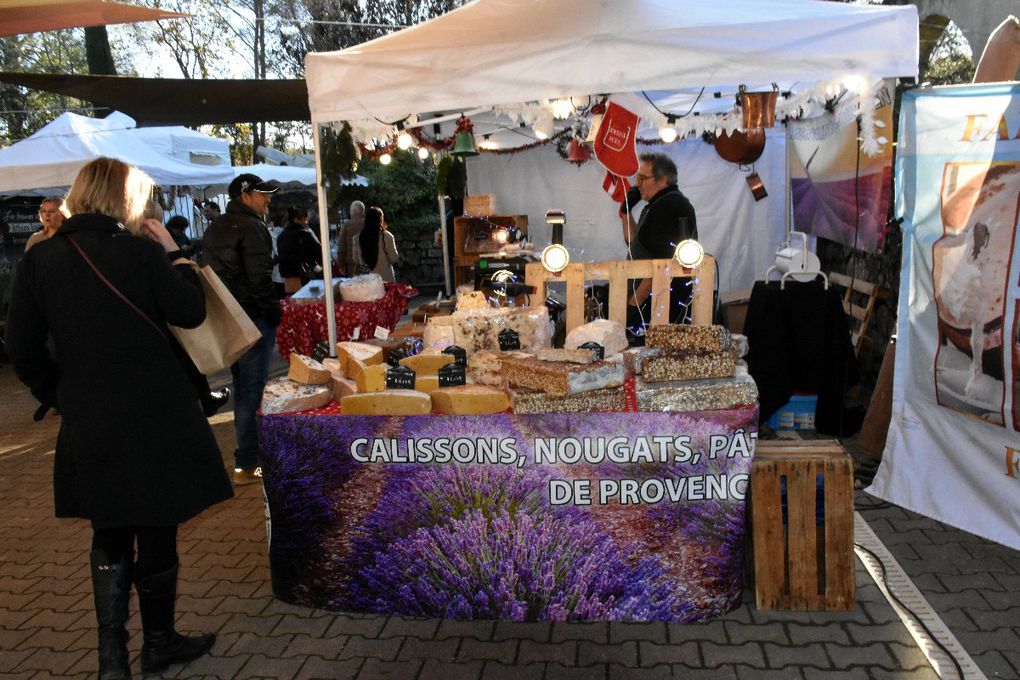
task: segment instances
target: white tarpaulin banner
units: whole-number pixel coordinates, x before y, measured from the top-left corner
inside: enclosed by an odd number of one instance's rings
[[[902,100],[897,167],[897,213],[903,217],[904,239],[891,425],[881,466],[869,491],[878,497],[1020,550],[1020,271],[1016,236],[1020,201],[1020,84],[997,84],[917,90],[906,94]]]

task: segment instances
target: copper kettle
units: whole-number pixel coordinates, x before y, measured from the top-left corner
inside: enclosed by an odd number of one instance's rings
[[[714,146],[719,156],[727,161],[743,165],[749,165],[757,160],[761,155],[765,146],[766,138],[764,130],[760,128],[749,129],[744,132],[737,130],[730,134],[724,133],[715,136]]]
[[[766,92],[747,92],[742,84],[737,98],[742,111],[744,128],[770,128],[775,126],[775,109],[778,96],[778,89]]]

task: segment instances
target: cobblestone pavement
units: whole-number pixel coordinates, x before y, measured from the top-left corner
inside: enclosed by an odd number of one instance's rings
[[[725,680],[929,679],[938,677],[858,560],[856,609],[844,613],[760,611],[753,606],[753,594],[745,590],[743,606],[708,624],[532,623],[439,620],[341,614],[286,605],[272,597],[261,486],[238,488],[237,497],[210,510],[181,527],[179,545],[182,564],[177,624],[183,631],[214,630],[219,637],[210,655],[172,671],[180,678],[306,678],[573,679],[671,678]],[[34,402],[6,364],[0,372],[0,678],[94,678],[97,669],[96,632],[87,559],[90,532],[86,522],[54,519],[51,492],[52,457],[58,418],[32,423]],[[1016,552],[858,493],[858,509],[988,678],[1020,678],[1020,560]],[[229,413],[211,420],[222,451],[233,452],[233,429]],[[133,665],[137,671],[141,637],[137,613],[129,621]]]

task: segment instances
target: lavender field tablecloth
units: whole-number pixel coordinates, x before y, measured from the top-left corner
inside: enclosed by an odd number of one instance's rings
[[[725,410],[685,413],[623,413],[520,415],[379,417],[285,414],[263,416],[260,423],[274,595],[293,604],[344,611],[460,619],[553,620],[698,621],[722,615],[740,602],[744,553],[745,507],[758,415],[757,405]]]

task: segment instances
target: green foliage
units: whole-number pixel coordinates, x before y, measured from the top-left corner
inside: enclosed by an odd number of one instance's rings
[[[352,200],[361,200],[368,206],[378,206],[383,210],[391,230],[398,239],[401,234],[414,234],[435,229],[438,224],[438,210],[436,188],[436,169],[431,160],[422,161],[413,150],[403,151],[397,150],[392,153],[392,161],[387,167],[372,159],[363,159],[358,167],[357,173],[370,181],[367,187],[351,186],[342,187],[338,193],[338,202],[346,208]]]
[[[230,140],[230,152],[233,165],[248,165],[253,163],[253,152],[252,131],[250,123],[239,123],[226,125],[212,125],[208,133],[213,136]]]
[[[971,83],[975,72],[975,64],[969,56],[959,53],[954,53],[931,61],[921,77],[921,82],[926,82],[932,85],[945,85]]]

